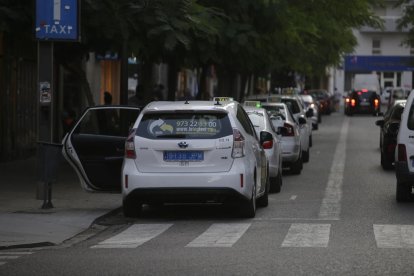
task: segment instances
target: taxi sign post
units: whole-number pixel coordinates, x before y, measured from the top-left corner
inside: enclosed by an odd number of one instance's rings
[[[38,161],[38,171],[43,172],[47,170],[52,163],[58,163],[60,159],[58,154],[46,155],[48,151],[48,145],[54,142],[54,138],[57,138],[54,131],[55,121],[54,114],[56,113],[55,106],[56,99],[54,85],[54,41],[79,41],[78,22],[78,0],[36,0],[35,36],[38,41],[38,72],[37,99],[38,113],[37,117]],[[37,187],[37,199],[47,198],[51,203],[51,187],[50,181],[43,181],[39,180]],[[43,208],[53,208],[52,204],[44,204]],[[39,176],[40,179],[45,177]],[[48,155],[48,158],[43,157]]]

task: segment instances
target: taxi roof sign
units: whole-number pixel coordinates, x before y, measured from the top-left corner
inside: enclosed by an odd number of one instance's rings
[[[260,108],[261,106],[261,102],[259,101],[245,101],[244,104],[244,106],[255,107]]]
[[[234,98],[230,97],[215,97],[214,96],[213,101],[218,102],[225,102],[234,101]]]

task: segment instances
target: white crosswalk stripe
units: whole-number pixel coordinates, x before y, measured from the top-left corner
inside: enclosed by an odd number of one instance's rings
[[[292,224],[282,244],[282,247],[327,247],[329,242],[330,230],[330,224]]]
[[[378,249],[379,248],[414,248],[414,225],[373,225],[374,233]]]
[[[5,265],[7,262],[8,261],[16,259],[21,257],[27,255],[33,254],[35,252],[14,252],[10,251],[12,252],[0,252],[0,266]]]
[[[156,237],[161,234],[173,225],[171,224],[134,224],[127,229],[115,236],[103,241],[96,245],[91,248],[135,248]]]
[[[188,244],[187,247],[232,247],[240,238],[247,230],[250,227],[251,223],[230,223],[228,224],[222,223],[211,225],[205,232]]]

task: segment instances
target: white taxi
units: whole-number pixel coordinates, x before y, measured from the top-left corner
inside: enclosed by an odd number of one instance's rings
[[[125,157],[122,169],[123,212],[126,217],[134,217],[139,216],[143,204],[162,203],[203,202],[235,202],[241,205],[239,209],[244,217],[254,217],[256,212],[256,199],[258,206],[268,206],[268,191],[269,187],[265,152],[259,142],[254,128],[245,111],[240,104],[234,101],[218,101],[153,102],[147,105],[142,111],[137,119],[125,144]]]

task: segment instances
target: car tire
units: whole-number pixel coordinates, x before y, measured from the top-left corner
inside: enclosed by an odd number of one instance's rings
[[[313,145],[313,139],[311,134],[309,137],[309,147],[312,147]]]
[[[381,151],[381,165],[384,170],[390,170],[394,169],[393,163],[388,160],[382,150]]]
[[[318,130],[318,124],[313,124],[313,130]]]
[[[269,188],[270,184],[269,179],[266,184],[265,192],[264,192],[263,196],[260,197],[257,201],[257,206],[263,207],[267,207],[268,206],[269,198],[268,200],[269,192]]]
[[[398,181],[397,179],[396,190],[396,201],[399,202],[405,202],[409,200],[411,195],[411,185],[407,185],[409,184],[401,181]]]
[[[245,202],[243,202],[243,204],[240,210],[241,212],[241,216],[245,218],[254,218],[256,213],[256,183],[254,183],[252,191],[252,194],[251,199]]]
[[[126,200],[123,200],[123,213],[125,217],[136,218],[141,214],[142,208],[142,203],[136,202],[137,201],[128,200],[124,199]]]
[[[290,169],[290,170],[292,174],[296,174],[296,175],[300,174],[303,167],[303,162],[302,157],[299,157],[298,160],[291,164]]]
[[[270,188],[269,192],[272,193],[279,193],[281,191],[282,181],[282,173],[280,169],[276,177],[270,178]]]
[[[306,151],[302,151],[302,157],[303,163],[308,163],[310,159],[310,154],[309,149]]]

